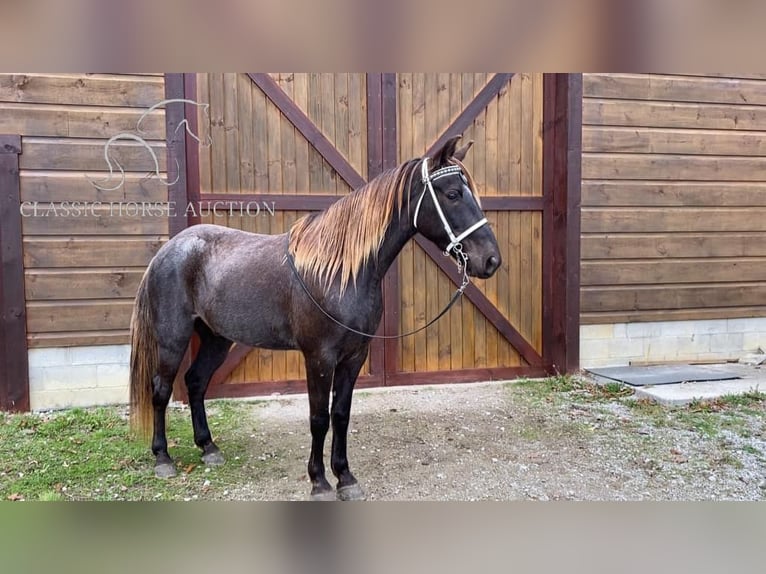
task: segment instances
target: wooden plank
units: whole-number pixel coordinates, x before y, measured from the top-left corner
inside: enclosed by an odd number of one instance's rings
[[[425,114],[424,133],[426,141],[434,141],[439,134],[438,74],[434,73],[426,73],[424,80]],[[439,271],[434,262],[426,260],[424,280],[425,288],[425,305],[427,321],[437,315],[441,308],[441,301],[439,285]],[[441,321],[426,331],[426,371],[438,371],[440,367],[440,353],[441,349],[439,336],[440,332]]]
[[[33,333],[28,335],[28,347],[33,348],[58,347],[86,346],[97,345],[122,345],[130,343],[130,329],[124,329],[103,331],[86,331],[51,333]]]
[[[495,98],[500,89],[506,85],[513,78],[513,73],[499,73],[494,75],[490,81],[486,84],[470,103],[466,105],[463,111],[438,138],[428,148],[427,155],[431,155],[438,149],[451,137],[462,134],[475,120],[479,113],[483,111],[491,100]],[[467,102],[464,92],[463,102]]]
[[[647,154],[601,154],[584,152],[582,156],[582,174],[584,179],[636,179],[708,181],[766,181],[766,162],[763,158],[720,156],[671,155]]]
[[[282,174],[281,135],[281,114],[278,108],[271,102],[267,99],[266,104],[266,115],[267,137],[265,144],[267,149],[268,189],[273,193],[284,193]]]
[[[766,92],[763,81],[719,78],[694,78],[664,75],[636,74],[585,74],[583,90],[585,96],[591,97],[689,102],[766,105]]]
[[[589,152],[619,153],[684,154],[711,155],[766,156],[766,132],[754,131],[723,131],[717,130],[598,126],[583,126],[583,150]]]
[[[169,203],[167,232],[172,237],[188,226],[190,217],[184,212],[189,199],[187,180],[187,168],[186,137],[185,133],[179,133],[178,128],[186,117],[186,107],[178,101],[167,105],[165,114],[166,126],[166,151],[171,164],[165,181],[172,182],[168,189],[168,199]],[[183,74],[169,74],[165,75],[165,99],[186,99],[185,86]],[[114,224],[103,219],[103,223],[111,228]],[[149,155],[146,150],[141,150],[144,156]],[[128,169],[126,165],[122,163],[123,168]],[[154,233],[163,233],[166,231],[157,231]]]
[[[296,177],[295,186],[296,190],[310,190],[309,161],[309,145],[306,139],[293,127],[293,131],[295,144],[295,161]],[[303,110],[308,110],[308,75],[300,72],[293,75],[293,97],[296,104]]]
[[[210,193],[212,189],[212,178],[211,169],[212,147],[210,143],[212,125],[210,116],[205,114],[201,105],[198,109],[198,114],[199,136],[203,143],[199,148],[199,167],[200,193]],[[195,73],[197,80],[197,101],[201,104],[210,104],[209,85],[209,74],[205,73]]]
[[[146,110],[131,108],[106,108],[101,106],[32,104],[5,102],[0,102],[0,124],[4,132],[17,133],[24,136],[89,138],[109,138],[121,132],[135,131],[137,123]],[[145,117],[140,125],[146,140],[163,140],[165,136],[165,123],[164,110],[156,110]]]
[[[143,216],[140,211],[134,212],[134,206],[123,206],[128,212],[124,211],[120,216],[118,205],[111,214],[108,207],[96,209],[89,211],[88,216],[63,216],[62,206],[54,204],[53,207],[59,215],[55,216],[50,206],[46,205],[44,210],[38,212],[38,216],[25,217],[22,222],[24,235],[149,235],[168,235],[168,216]]]
[[[295,126],[340,176],[353,188],[361,187],[365,182],[364,178],[352,167],[334,147],[330,141],[294,102],[288,98],[275,82],[266,74],[259,74],[251,73],[250,77],[264,92],[267,96]],[[310,76],[310,88],[312,79]],[[314,92],[313,97],[318,96]]]
[[[225,98],[223,80],[223,73],[210,73],[209,78],[210,119],[211,151],[211,191],[215,193],[228,193],[226,182],[226,170],[227,166],[226,147],[225,116],[224,103]]]
[[[690,207],[766,207],[766,182],[703,182],[651,181],[630,181],[586,180],[582,186],[582,205],[588,207],[654,207],[667,206]]]
[[[199,112],[199,107],[187,102],[184,106],[184,115],[189,129],[185,131],[184,151],[185,155],[186,196],[187,204],[199,205],[199,197],[201,192],[200,169],[200,147],[209,145],[207,134],[200,129]],[[185,100],[197,102],[197,85],[196,74],[183,74]],[[186,218],[187,225],[195,225],[200,223],[199,214],[189,213]],[[191,339],[196,346],[196,337]],[[197,133],[197,139],[191,135]]]
[[[399,162],[404,161],[408,158],[417,156],[413,149],[413,92],[412,88],[413,74],[409,73],[400,73],[398,77],[398,126]],[[401,284],[400,332],[406,333],[415,329],[415,286],[413,241],[408,241],[399,256],[399,265]],[[399,358],[399,371],[412,372],[415,368],[415,340],[413,336],[400,339]]]
[[[143,269],[118,268],[114,269],[87,269],[45,270],[35,269],[25,271],[25,292],[27,301],[56,300],[127,298],[134,299],[140,282],[144,273]]]
[[[748,257],[766,257],[766,232],[742,232],[740,233],[677,233],[593,234],[585,234],[582,238],[582,260],[599,259],[685,258]]]
[[[397,147],[398,139],[397,112],[397,85],[396,74],[387,73],[381,75],[381,88],[382,164],[384,170],[392,169],[399,164]],[[398,261],[394,261],[384,279],[383,287],[384,297],[384,306],[383,327],[385,335],[392,336],[400,333],[401,291]],[[384,342],[384,364],[385,370],[384,379],[387,385],[387,374],[399,371],[400,366],[399,355],[399,340],[389,339]]]
[[[63,201],[96,202],[146,202],[155,203],[168,201],[168,187],[154,177],[147,179],[146,174],[126,173],[124,185],[117,190],[101,190],[94,186],[86,179],[86,175],[95,182],[104,182],[108,177],[108,172],[91,172],[74,171],[76,172],[36,170],[37,171],[20,171],[21,201],[26,202],[59,202]],[[122,176],[116,175],[110,184],[103,187],[116,186]]]
[[[254,184],[256,192],[261,192],[272,191],[269,186],[268,146],[267,99],[265,95],[260,89],[253,85],[251,88],[251,95],[252,107],[251,116],[253,123],[253,130],[254,152],[253,156],[254,170]],[[279,193],[282,191],[277,189],[272,192]]]
[[[460,307],[453,306],[448,313],[448,317],[450,329],[450,370],[463,369],[463,313]],[[462,74],[458,73],[451,73],[449,76],[449,117],[452,122],[459,115],[463,108],[462,95]],[[451,284],[447,281],[445,285],[449,297],[451,297]]]
[[[296,153],[296,135],[294,126],[281,114],[280,134],[281,140],[282,176],[282,188],[284,193],[289,194],[295,194],[297,190],[296,184],[297,180]],[[289,98],[293,98],[293,74],[281,74],[283,89]]]
[[[226,188],[226,193],[237,194],[242,193],[240,186],[240,166],[241,160],[239,146],[239,109],[237,89],[237,74],[233,73],[223,74],[223,126],[225,147],[224,157]]]
[[[162,236],[146,237],[73,237],[24,237],[24,267],[28,269],[70,267],[110,267],[115,265],[126,266],[147,266],[151,259],[167,238]]]
[[[636,127],[689,128],[725,130],[766,130],[766,107],[728,104],[712,104],[603,99],[599,98],[584,98],[583,103],[583,122],[587,125],[606,125]]]
[[[27,328],[30,333],[76,331],[128,329],[133,307],[133,300],[100,300],[98,301],[79,301],[29,302],[27,306]]]
[[[762,306],[756,307],[725,307],[705,309],[673,310],[623,312],[587,313],[581,315],[581,324],[599,324],[641,322],[672,321],[745,318],[766,317],[766,307]]]
[[[237,86],[237,122],[239,161],[239,173],[240,177],[239,186],[240,193],[252,193],[256,192],[254,168],[254,148],[263,144],[254,139],[252,108],[252,82],[243,74],[236,74]]]
[[[335,131],[335,118],[336,106],[334,88],[334,75],[330,73],[320,73],[321,91],[320,103],[321,111],[321,122],[319,126],[322,132],[333,147],[337,151],[337,145]],[[336,173],[332,166],[325,162],[323,163],[323,185],[324,189],[331,193],[333,192],[338,193],[339,189],[336,183]]]
[[[687,283],[702,283],[766,281],[766,258],[740,258],[660,259],[613,261],[583,261],[582,266],[582,286],[609,285]]]
[[[26,315],[24,293],[24,278],[21,215],[19,211],[20,197],[19,166],[18,154],[21,150],[21,138],[17,135],[0,135],[0,223],[0,307],[0,410],[29,411],[29,390]]]
[[[412,150],[414,155],[421,155],[425,151],[427,143],[425,135],[425,75],[416,72],[412,77]],[[428,320],[426,316],[426,292],[427,288],[424,279],[426,275],[427,255],[412,242],[413,252],[413,276],[418,279],[414,284],[413,295],[414,327],[419,328],[425,325]],[[427,371],[427,356],[428,338],[425,330],[414,335],[414,358],[413,371]]]
[[[163,100],[164,83],[162,77],[146,77],[136,78],[121,76],[117,77],[100,74],[0,74],[0,101],[19,102],[42,104],[76,104],[148,108]]]
[[[23,140],[23,152],[20,157],[20,169],[33,170],[108,171],[108,165],[104,157],[105,140],[58,138],[42,138],[28,137]],[[110,156],[120,164],[126,172],[155,172],[155,165],[150,153],[144,146],[136,142],[119,140],[114,142],[109,148]],[[147,142],[155,153],[162,176],[165,180],[166,162],[166,151],[165,142]],[[119,169],[113,160],[112,164],[116,178],[104,187],[110,187],[119,183]]]
[[[440,73],[435,75],[435,97],[434,104],[433,125],[438,134],[449,125],[450,113],[449,73]],[[438,347],[438,371],[450,370],[452,350],[451,334],[452,330],[450,313],[436,324]],[[440,310],[448,302],[451,295],[451,283],[448,277],[441,273],[437,273],[435,287],[437,291],[438,310]],[[427,118],[429,112],[427,108]]]
[[[665,207],[661,208],[583,208],[582,213],[582,230],[588,233],[673,232],[729,232],[766,231],[766,208],[692,208]]]
[[[693,309],[711,307],[744,307],[761,305],[766,298],[766,283],[737,283],[680,285],[674,284],[639,286],[599,287],[584,287],[582,291],[581,306],[583,312],[662,310],[667,309]]]

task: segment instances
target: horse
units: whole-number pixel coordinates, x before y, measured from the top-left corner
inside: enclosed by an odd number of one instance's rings
[[[497,241],[481,209],[475,183],[462,162],[473,141],[458,149],[459,135],[448,139],[431,157],[414,158],[384,172],[324,210],[299,219],[287,233],[273,235],[255,234],[215,225],[197,224],[180,232],[162,246],[151,261],[138,287],[131,323],[130,396],[131,428],[147,438],[151,429],[155,476],[168,479],[177,473],[168,451],[165,418],[174,380],[194,331],[199,337],[199,350],[185,376],[194,437],[205,465],[223,465],[224,457],[210,434],[203,400],[211,377],[225,359],[233,343],[275,350],[301,350],[306,364],[311,444],[308,466],[312,500],[363,500],[366,495],[350,469],[347,454],[347,434],[354,385],[382,316],[382,280],[406,242],[419,232],[464,268],[464,277],[490,278],[502,263]],[[332,428],[331,470],[337,480],[335,491],[326,478],[323,449],[330,424]]]

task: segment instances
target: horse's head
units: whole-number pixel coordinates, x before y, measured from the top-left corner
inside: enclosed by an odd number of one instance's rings
[[[458,258],[461,251],[467,256],[467,274],[484,279],[491,277],[501,264],[501,256],[495,236],[487,221],[479,204],[475,189],[471,189],[471,178],[461,163],[474,141],[470,141],[464,146],[457,150],[460,135],[449,139],[431,158],[425,158],[412,189],[413,223],[420,233],[454,258]]]

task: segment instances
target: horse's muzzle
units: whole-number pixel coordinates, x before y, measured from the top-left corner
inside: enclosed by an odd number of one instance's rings
[[[482,258],[483,262],[479,264],[474,264],[474,260],[469,258],[468,267],[468,275],[482,279],[488,279],[495,273],[502,263],[501,257],[499,253],[490,255],[486,258]]]

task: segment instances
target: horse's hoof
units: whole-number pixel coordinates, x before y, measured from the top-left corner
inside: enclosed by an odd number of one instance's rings
[[[205,465],[210,466],[218,466],[223,465],[225,461],[224,457],[220,451],[213,451],[202,455],[202,460]]]
[[[331,490],[324,491],[320,491],[315,493],[310,494],[310,501],[320,501],[322,502],[335,501],[336,497],[335,493]]]
[[[366,500],[366,495],[357,482],[353,484],[337,488],[337,500],[346,501],[361,501]]]
[[[154,468],[155,475],[157,478],[166,479],[171,478],[176,476],[176,469],[173,463],[163,463],[161,464],[157,464]]]

